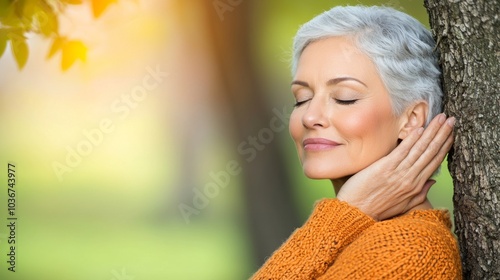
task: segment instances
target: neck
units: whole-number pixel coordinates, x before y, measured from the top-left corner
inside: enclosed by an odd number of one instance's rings
[[[341,188],[344,184],[351,176],[347,176],[342,178],[336,179],[331,179],[332,184],[336,195],[337,194],[338,194]]]

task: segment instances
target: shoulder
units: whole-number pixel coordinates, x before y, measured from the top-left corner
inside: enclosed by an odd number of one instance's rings
[[[461,274],[461,266],[457,242],[450,230],[451,223],[447,211],[433,210],[415,211],[407,215],[390,220],[379,222],[368,229],[354,242],[344,250],[337,260],[339,265],[343,262],[347,265],[357,258],[358,270],[367,270],[362,273],[375,272],[373,277],[377,278],[382,275],[386,278],[393,279],[459,279]],[[372,269],[362,267],[359,262],[368,262],[364,266],[372,267]]]

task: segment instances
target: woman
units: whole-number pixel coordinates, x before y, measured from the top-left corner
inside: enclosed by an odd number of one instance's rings
[[[337,195],[337,199],[324,199],[318,202],[307,222],[292,235],[266,262],[252,279],[461,279],[461,265],[456,241],[450,230],[451,222],[447,210],[434,210],[426,197],[428,190],[435,181],[429,179],[438,168],[452,144],[452,130],[455,120],[438,113],[441,109],[440,71],[434,51],[435,45],[430,33],[416,19],[390,8],[354,6],[334,8],[316,17],[299,29],[294,42],[294,50],[292,91],[296,100],[296,107],[291,115],[289,129],[296,146],[305,174],[312,179],[331,179]]]

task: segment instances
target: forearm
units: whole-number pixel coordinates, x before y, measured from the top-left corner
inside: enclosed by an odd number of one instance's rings
[[[358,209],[336,199],[325,199],[317,203],[317,204],[312,214],[306,223],[300,228],[295,231],[291,236],[266,262],[251,279],[314,279],[322,275],[335,260],[337,256],[342,249],[358,237],[361,232],[373,225],[376,222],[371,218],[363,213]]]

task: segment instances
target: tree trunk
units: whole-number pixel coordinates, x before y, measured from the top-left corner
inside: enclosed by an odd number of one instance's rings
[[[222,107],[232,121],[233,139],[236,139],[233,150],[241,146],[248,151],[253,150],[254,154],[243,154],[239,149],[240,163],[243,170],[242,174],[248,226],[256,263],[256,268],[263,264],[265,260],[300,224],[297,211],[292,198],[290,175],[287,171],[285,157],[279,143],[279,136],[288,132],[288,123],[283,115],[290,115],[291,105],[284,110],[282,106],[273,109],[266,97],[272,94],[265,89],[256,68],[251,34],[252,20],[256,19],[252,14],[252,1],[203,1],[206,14],[206,22],[212,42],[208,47],[212,50],[215,64],[219,66],[217,75],[220,83],[219,98],[225,102]],[[279,121],[280,131],[271,130],[273,118]],[[279,110],[281,118],[276,119]],[[262,137],[266,131],[266,141]]]
[[[431,26],[441,54],[440,60],[443,71],[443,85],[445,96],[445,111],[448,115],[457,117],[454,148],[448,159],[450,172],[454,182],[454,200],[456,233],[459,241],[463,266],[464,279],[500,279],[500,139],[500,82],[499,78],[500,68],[500,35],[499,20],[500,0],[482,0],[478,1],[466,0],[425,0],[425,5],[429,13]]]

